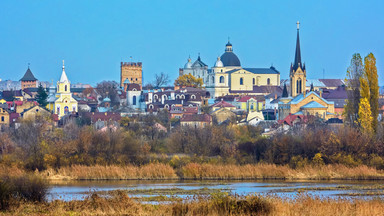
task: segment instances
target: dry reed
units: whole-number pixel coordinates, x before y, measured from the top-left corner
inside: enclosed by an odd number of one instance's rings
[[[354,179],[363,180],[384,179],[384,171],[362,165],[353,168],[342,165],[334,165],[312,166],[309,165],[302,168],[294,169],[291,168],[287,165],[263,164],[249,165],[221,165],[203,164],[191,163],[181,168],[182,176],[185,179],[260,179]]]
[[[61,168],[56,171],[49,169],[40,173],[44,176],[51,180],[58,180],[62,179],[75,180],[119,180],[142,179],[177,179],[177,175],[171,166],[165,164],[157,163],[154,163],[141,166],[135,166],[131,165],[127,166],[104,166],[98,165],[92,166],[74,165],[70,167],[65,167]]]
[[[384,209],[384,200],[379,199],[369,200],[345,200],[341,199],[337,200],[322,198],[312,197],[304,195],[292,200],[275,197],[260,197],[256,196],[246,197],[233,197],[214,199],[207,197],[196,197],[189,202],[173,202],[169,204],[156,205],[146,204],[141,204],[131,199],[123,191],[118,191],[109,198],[104,198],[94,194],[82,201],[56,201],[48,203],[22,203],[5,212],[0,212],[0,215],[136,215],[140,216],[149,215],[211,215],[215,216],[234,215],[245,215],[302,216],[310,215],[325,216],[331,215],[336,216],[345,216],[353,215],[357,216],[374,215],[383,215]]]

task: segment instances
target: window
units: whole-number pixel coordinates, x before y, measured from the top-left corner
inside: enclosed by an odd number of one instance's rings
[[[270,85],[270,78],[268,78],[267,81],[267,85]]]
[[[240,81],[240,85],[244,85],[244,80],[241,76]]]
[[[67,91],[67,85],[65,85],[65,91]]]
[[[64,113],[67,114],[69,113],[69,109],[68,106],[65,106],[64,109]]]
[[[220,83],[224,83],[224,76],[220,76]]]
[[[3,122],[5,121],[4,116],[1,117],[1,118],[2,123]]]
[[[251,110],[254,110],[254,106],[255,105],[251,104]]]
[[[253,78],[253,85],[255,85],[255,78]]]
[[[60,114],[60,106],[58,106],[57,109],[57,114]]]
[[[133,100],[132,104],[135,105],[136,105],[136,96],[133,96],[133,98],[132,102]]]

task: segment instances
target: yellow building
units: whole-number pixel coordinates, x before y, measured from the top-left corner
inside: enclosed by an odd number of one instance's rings
[[[8,125],[10,121],[9,122],[10,114],[6,107],[7,107],[6,103],[4,106],[0,106],[0,126],[3,125]]]
[[[78,103],[72,96],[72,95],[70,87],[70,82],[67,77],[65,70],[64,61],[63,62],[62,72],[60,80],[57,83],[56,93],[54,94],[50,94],[47,100],[48,103],[47,108],[53,113],[58,115],[59,119],[65,115],[66,115],[73,112],[77,112],[78,110]]]
[[[23,119],[27,119],[30,120],[35,121],[36,117],[50,117],[51,113],[49,111],[42,107],[37,105],[34,106],[29,108],[20,113],[20,114]]]

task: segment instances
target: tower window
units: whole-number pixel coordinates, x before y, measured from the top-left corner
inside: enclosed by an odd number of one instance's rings
[[[67,91],[67,85],[65,85],[65,91]]]
[[[240,78],[240,85],[244,85],[244,79],[242,78]]]
[[[253,78],[253,85],[255,85],[255,78]]]
[[[267,81],[267,85],[270,85],[270,78],[268,78]]]
[[[224,76],[220,76],[220,83],[224,83]]]

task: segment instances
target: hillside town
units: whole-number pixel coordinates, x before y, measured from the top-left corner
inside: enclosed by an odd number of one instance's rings
[[[143,84],[143,62],[121,62],[119,83],[112,81],[104,81],[95,86],[84,84],[72,84],[68,75],[74,72],[66,72],[64,59],[61,71],[57,69],[57,75],[61,74],[60,79],[55,83],[46,82],[35,76],[30,66],[18,81],[1,81],[0,104],[0,126],[5,127],[18,127],[19,122],[25,119],[33,119],[43,116],[48,117],[56,127],[61,127],[69,121],[80,121],[93,126],[97,129],[104,130],[108,128],[119,127],[121,118],[128,117],[162,113],[166,114],[170,121],[169,126],[156,122],[156,128],[166,131],[179,126],[203,127],[213,124],[219,124],[255,125],[262,127],[265,135],[269,135],[277,131],[288,130],[296,125],[304,125],[313,120],[320,121],[327,124],[339,125],[343,123],[344,108],[348,99],[348,90],[344,79],[313,79],[307,76],[306,66],[302,59],[299,35],[299,23],[297,23],[297,38],[293,61],[287,68],[276,68],[272,66],[267,66],[263,68],[254,68],[243,65],[235,53],[234,47],[229,40],[225,46],[225,51],[216,61],[214,65],[210,67],[201,59],[200,54],[195,61],[189,57],[183,68],[179,68],[179,78],[171,85],[167,74],[156,75],[156,79],[154,83]],[[384,110],[384,105],[379,108],[380,118]],[[280,79],[281,75],[289,75],[289,79]],[[378,100],[382,105],[382,97]]]

